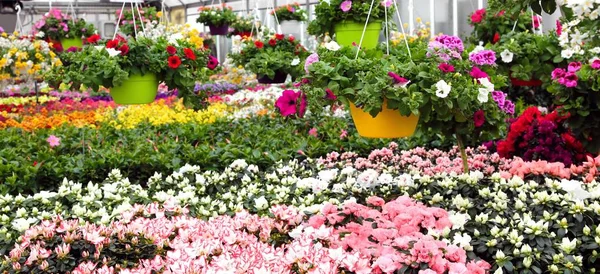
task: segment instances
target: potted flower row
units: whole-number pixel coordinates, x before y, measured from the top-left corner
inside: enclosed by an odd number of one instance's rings
[[[353,44],[360,45],[364,48],[375,48],[378,43],[379,37],[384,21],[391,26],[393,21],[392,15],[394,10],[393,1],[389,0],[378,1],[371,7],[371,1],[365,0],[321,0],[315,7],[315,12],[316,18],[310,22],[307,30],[309,34],[320,37],[335,34],[335,38],[338,43],[343,46],[349,46]],[[364,37],[361,44],[361,39],[364,31]]]
[[[72,47],[80,48],[83,44],[83,39],[92,36],[96,31],[94,25],[85,21],[84,19],[80,18],[75,19],[66,14],[62,13],[59,9],[52,9],[33,25],[33,32],[37,37],[52,43],[55,50],[61,52]]]
[[[82,84],[96,91],[102,86],[110,89],[110,93],[117,104],[145,104],[154,101],[157,93],[159,81],[164,81],[169,88],[178,90],[178,95],[184,98],[184,103],[191,103],[195,81],[199,78],[203,68],[207,67],[207,62],[211,62],[206,50],[185,40],[170,40],[163,36],[151,38],[141,36],[136,39],[127,40],[117,35],[117,38],[97,45],[86,46],[80,51],[66,53],[63,57],[63,66],[52,69],[46,76],[46,80],[54,86],[64,83],[72,83],[72,87],[77,88]],[[214,68],[213,64],[209,64]]]
[[[292,36],[287,36],[283,34],[275,34],[273,35],[267,35],[260,39],[242,41],[241,50],[237,53],[232,53],[228,55],[237,66],[244,66],[246,70],[256,73],[257,77],[259,83],[283,83],[286,79],[288,74],[295,78],[303,73],[302,64],[308,54],[307,50]]]
[[[363,50],[355,46],[340,47],[334,42],[327,43],[314,54],[308,57],[305,66],[308,74],[303,78],[302,91],[307,98],[309,108],[314,113],[319,113],[324,104],[330,104],[338,100],[349,105],[353,119],[360,135],[367,137],[386,138],[406,137],[412,135],[419,124],[422,129],[435,129],[438,133],[450,138],[455,137],[464,155],[464,149],[467,141],[477,144],[481,140],[486,140],[498,136],[500,126],[504,121],[506,114],[514,113],[514,106],[498,88],[504,84],[505,77],[495,75],[495,52],[488,50],[466,53],[461,38],[443,35],[428,43],[422,40],[412,46],[410,55],[404,54],[385,56],[380,49]]]
[[[220,6],[203,7],[199,8],[199,15],[197,19],[197,22],[208,26],[210,30],[211,35],[227,35],[229,31],[229,26],[236,21],[237,18],[231,7],[230,7],[223,4]]]

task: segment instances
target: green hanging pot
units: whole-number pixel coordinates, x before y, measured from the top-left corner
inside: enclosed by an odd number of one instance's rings
[[[64,51],[68,50],[71,46],[72,47],[82,48],[83,44],[83,42],[81,38],[64,38],[60,40],[60,41]]]
[[[110,94],[115,102],[115,103],[123,105],[138,104],[145,104],[152,103],[155,99],[157,94],[159,82],[156,74],[150,73],[146,73],[145,75],[135,74],[131,74],[128,79],[124,81],[122,85],[110,88]]]
[[[343,21],[335,24],[334,29],[335,34],[337,43],[342,46],[351,46],[354,44],[359,45],[364,28],[365,24],[353,21]],[[377,47],[380,33],[382,28],[382,21],[376,21],[368,23],[362,43],[362,48],[367,49],[371,49]]]

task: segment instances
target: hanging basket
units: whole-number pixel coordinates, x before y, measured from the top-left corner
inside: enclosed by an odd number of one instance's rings
[[[403,116],[398,110],[388,109],[386,100],[384,103],[382,110],[376,117],[372,117],[370,114],[355,106],[354,103],[350,102],[350,112],[359,134],[363,137],[372,138],[399,138],[412,136],[414,133],[418,124],[419,116],[413,115],[407,116]]]
[[[65,51],[72,47],[81,48],[82,48],[83,44],[83,42],[81,38],[62,38],[64,39],[60,39],[60,44],[61,42],[64,51]]]
[[[218,26],[214,25],[210,24],[212,25],[209,25],[208,24],[211,35],[227,35],[228,33],[229,25],[227,24],[222,25]]]
[[[342,46],[346,46],[359,45],[365,24],[353,21],[342,21],[344,22],[339,22],[334,25],[334,29],[337,43]],[[383,22],[379,21],[374,22],[368,23],[365,32],[361,47],[365,49],[371,49],[377,47],[379,39],[379,35],[381,31]]]
[[[248,31],[243,31],[245,32],[237,32],[236,34],[243,38],[246,37],[252,37],[252,32]]]
[[[134,74],[130,75],[128,79],[123,82],[121,86],[110,88],[110,94],[115,102],[115,103],[123,105],[138,104],[147,104],[153,102],[155,99],[157,94],[159,81],[156,75],[151,73],[148,73],[144,75]]]
[[[295,34],[299,32],[300,30],[300,22],[296,20],[286,20],[279,23],[281,29],[281,33],[286,34]]]
[[[287,77],[287,73],[279,71],[276,71],[274,77],[272,79],[265,75],[264,75],[261,77],[257,77],[257,79],[258,83],[265,84],[277,84],[284,83]]]

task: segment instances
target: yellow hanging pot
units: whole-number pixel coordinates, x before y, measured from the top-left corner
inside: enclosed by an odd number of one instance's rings
[[[384,100],[382,111],[378,113],[376,117],[372,117],[370,114],[355,106],[354,103],[350,102],[350,111],[358,132],[362,137],[373,138],[399,138],[412,136],[414,133],[418,124],[419,119],[418,115],[403,116],[398,110],[388,109],[386,100]]]

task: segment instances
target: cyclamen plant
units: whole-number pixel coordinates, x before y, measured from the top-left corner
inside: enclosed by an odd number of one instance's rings
[[[271,15],[275,15],[279,22],[295,20],[298,21],[307,21],[307,17],[306,12],[298,3],[292,3],[294,4],[289,4],[282,6],[277,7],[277,8],[270,12]]]

